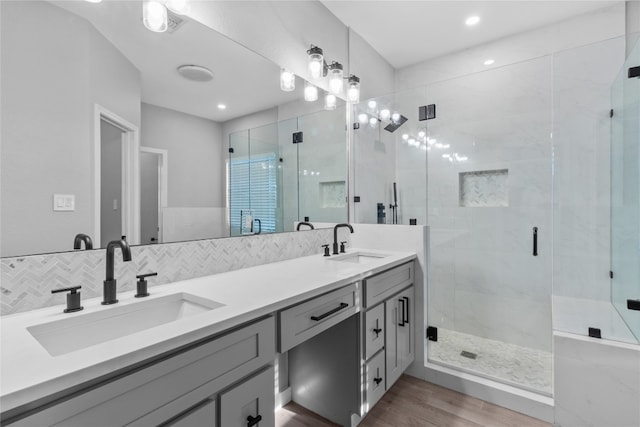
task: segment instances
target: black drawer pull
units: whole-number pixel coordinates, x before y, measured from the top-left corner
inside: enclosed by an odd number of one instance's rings
[[[382,329],[380,328],[374,328],[373,331],[376,335],[376,338],[382,331]]]
[[[342,302],[339,306],[319,316],[311,316],[311,320],[318,321],[322,320],[327,317],[349,306],[349,304]]]
[[[538,227],[533,227],[533,256],[538,256]]]
[[[247,418],[248,424],[247,422],[247,427],[251,427],[257,424],[262,420],[262,416],[260,415],[255,416],[257,417],[248,416]]]
[[[378,385],[382,382],[382,378],[378,377],[379,378],[374,378],[374,381],[376,385]]]

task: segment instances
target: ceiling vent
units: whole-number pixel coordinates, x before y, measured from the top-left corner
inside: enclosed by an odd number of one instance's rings
[[[185,19],[174,13],[169,10],[167,10],[167,16],[168,26],[167,31],[168,33],[172,33],[176,32],[179,28],[183,26],[186,21],[185,20]]]
[[[177,71],[180,75],[186,79],[193,81],[200,82],[205,82],[213,80],[213,75],[212,71],[204,67],[196,65],[183,65],[178,67],[177,66]]]

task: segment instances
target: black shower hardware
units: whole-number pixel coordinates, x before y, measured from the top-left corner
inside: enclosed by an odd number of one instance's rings
[[[538,256],[538,227],[533,227],[533,256]]]
[[[137,298],[146,297],[150,295],[148,292],[148,284],[146,278],[156,276],[159,274],[156,272],[152,273],[137,275],[136,278],[138,279],[137,286],[137,292],[135,296]]]
[[[628,69],[628,78],[640,78],[640,66],[636,66]]]
[[[120,241],[115,240],[108,243],[106,250],[106,277],[103,283],[103,298],[102,305],[108,305],[117,303],[116,294],[116,286],[117,282],[114,276],[114,268],[115,248],[119,246],[122,252],[123,262],[132,261],[130,248],[126,240],[126,236],[122,236]]]
[[[345,241],[341,241],[340,244],[340,253],[345,253],[345,246],[347,242]]]
[[[397,198],[397,189],[396,182],[394,182],[393,185],[393,195],[394,203],[389,205],[390,210],[391,208],[392,224],[397,224],[398,222],[397,207],[398,209]]]
[[[337,224],[334,228],[334,233],[333,252],[332,252],[335,256],[335,254],[339,254],[339,249],[337,237],[337,233],[338,229],[344,227],[349,229],[351,233],[354,233],[353,227],[350,224],[346,223],[339,223],[341,224]]]
[[[308,226],[312,231],[314,228],[314,227],[310,222],[306,221],[302,221],[298,223],[296,227],[296,231],[299,231],[301,226]]]
[[[258,231],[253,233],[256,234],[261,234],[261,220],[256,218],[255,220],[254,218],[251,229],[253,232],[253,223],[256,223],[257,221],[258,227]]]
[[[628,299],[627,302],[627,308],[630,310],[636,310],[640,311],[640,300]]]
[[[398,128],[408,120],[405,116],[401,115],[400,116],[398,120],[393,121],[387,125],[384,129],[391,133],[395,132]]]
[[[377,224],[385,224],[386,220],[385,207],[383,203],[377,203]]]
[[[249,415],[248,417],[247,415],[247,427],[252,427],[259,423],[262,419],[262,416],[260,415],[255,416],[257,417],[253,417]]]
[[[83,306],[81,306],[81,295],[78,289],[81,289],[81,286],[76,286],[74,287],[65,288],[59,289],[55,289],[50,292],[53,294],[63,292],[69,292],[67,295],[67,306],[63,313],[68,313],[83,310]]]
[[[82,248],[81,247],[82,242],[84,242],[86,250],[93,249],[93,245],[91,237],[85,234],[81,233],[80,233],[75,236],[74,241],[74,250],[78,250]]]
[[[330,255],[329,243],[321,246],[325,249],[324,250],[323,256],[325,257],[329,257]]]
[[[419,119],[417,120],[421,121],[433,119],[437,118],[436,117],[436,105],[434,104],[428,104],[430,105],[420,106],[419,109],[418,113]]]

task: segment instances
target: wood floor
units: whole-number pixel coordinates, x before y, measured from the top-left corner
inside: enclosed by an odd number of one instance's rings
[[[360,427],[501,427],[505,426],[520,427],[550,427],[550,424],[460,393],[405,375],[403,375],[367,415],[361,423]],[[290,403],[276,412],[276,427],[335,427],[335,424],[317,415],[294,403]]]

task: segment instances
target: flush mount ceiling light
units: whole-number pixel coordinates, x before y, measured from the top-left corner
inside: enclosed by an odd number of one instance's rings
[[[329,80],[329,91],[333,94],[342,94],[344,84],[343,79],[343,67],[339,62],[333,61],[331,65],[330,64],[328,68]]]
[[[351,75],[348,79],[347,97],[348,101],[355,104],[359,103],[360,99],[360,80],[356,75]]]
[[[326,76],[328,69],[326,64],[324,61],[323,50],[316,46],[312,45],[308,51],[307,49],[308,59],[308,68],[310,75],[312,79],[320,79]]]
[[[190,10],[190,3],[186,0],[169,0],[166,4],[167,8],[174,13],[181,15],[189,14]]]
[[[163,32],[167,31],[168,27],[167,9],[164,5],[157,1],[148,0],[143,2],[143,23],[147,29],[156,32]]]
[[[480,21],[480,17],[478,16],[470,16],[465,20],[465,24],[468,26],[472,26],[477,25]]]
[[[205,82],[213,80],[213,75],[212,71],[204,67],[196,65],[183,65],[178,67],[177,68],[177,73],[186,79],[193,81],[200,82]]]
[[[295,75],[291,72],[283,68],[280,75],[280,89],[287,92],[295,90]]]

